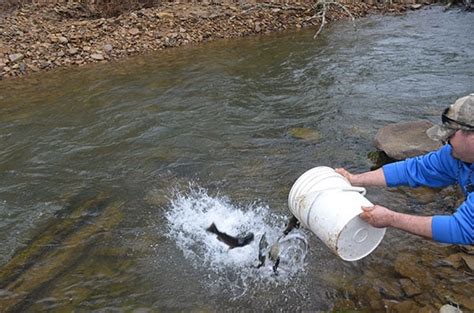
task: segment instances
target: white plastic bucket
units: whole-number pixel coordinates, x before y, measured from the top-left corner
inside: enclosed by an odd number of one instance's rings
[[[360,187],[353,187],[344,177],[328,167],[316,167],[306,172],[297,179],[290,191],[288,201],[290,210],[306,228],[310,229],[319,238],[338,256],[347,261],[356,261],[370,254],[379,244],[382,240],[386,229],[373,227],[358,216],[362,211],[361,207],[374,205],[365,198],[365,189]]]

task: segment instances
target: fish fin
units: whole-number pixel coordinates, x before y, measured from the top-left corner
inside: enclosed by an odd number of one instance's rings
[[[275,275],[278,275],[278,268],[280,261],[280,257],[278,257],[275,262],[273,266],[273,271]]]

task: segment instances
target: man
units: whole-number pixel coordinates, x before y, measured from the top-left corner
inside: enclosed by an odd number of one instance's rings
[[[461,98],[444,110],[442,117],[442,125],[430,128],[427,133],[430,138],[441,141],[446,144],[438,150],[425,155],[385,165],[377,170],[358,174],[352,174],[341,168],[336,169],[337,172],[347,178],[353,186],[391,186],[407,185],[414,187],[420,186],[437,187],[442,187],[458,183],[466,198],[453,215],[418,216],[399,213],[379,205],[364,207],[360,217],[375,227],[393,227],[440,242],[456,244],[474,245],[474,93]]]

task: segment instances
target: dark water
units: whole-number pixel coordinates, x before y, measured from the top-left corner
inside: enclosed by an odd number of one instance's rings
[[[226,268],[224,284],[213,285],[210,279],[216,273],[205,267],[196,267],[185,257],[173,238],[166,236],[168,224],[165,215],[170,209],[171,187],[186,192],[189,182],[203,188],[210,197],[227,197],[234,206],[247,210],[256,203],[282,219],[288,212],[285,199],[294,180],[307,169],[318,165],[343,166],[355,172],[368,170],[372,164],[366,155],[374,149],[372,141],[379,128],[390,123],[423,119],[437,122],[442,109],[459,97],[474,91],[474,14],[458,11],[442,12],[441,8],[435,7],[396,17],[369,17],[357,21],[357,32],[348,21],[329,26],[316,41],[312,39],[313,30],[226,41],[176,49],[111,64],[94,66],[72,71],[58,71],[27,79],[0,82],[0,264],[7,264],[17,249],[27,249],[50,223],[59,225],[67,219],[67,203],[81,203],[103,193],[114,209],[109,211],[100,205],[75,216],[82,226],[67,225],[79,234],[68,242],[48,241],[55,249],[78,248],[59,271],[46,274],[21,301],[12,300],[27,288],[14,291],[1,284],[0,300],[17,309],[162,310],[326,310],[349,298],[356,307],[371,306],[354,298],[354,282],[362,275],[381,277],[401,252],[410,254],[442,248],[392,229],[374,254],[359,262],[347,263],[338,259],[314,236],[310,238],[311,251],[304,271],[287,282],[251,282],[243,295],[237,296],[224,286],[240,279],[238,274]],[[374,189],[368,192],[368,199],[406,212],[434,213],[404,193]],[[291,135],[293,128],[309,128],[321,138],[303,141]],[[47,249],[34,257],[38,266],[42,256],[59,259]]]

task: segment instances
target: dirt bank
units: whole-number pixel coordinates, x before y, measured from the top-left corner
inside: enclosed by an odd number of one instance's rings
[[[189,44],[204,42],[221,38],[231,38],[320,25],[320,18],[314,16],[317,12],[313,4],[293,2],[282,4],[271,3],[243,4],[164,3],[152,8],[143,9],[109,18],[91,18],[80,4],[28,5],[0,17],[0,78],[24,76],[33,72],[44,71],[60,67],[80,66],[91,62],[104,62],[152,51]],[[400,13],[409,8],[416,8],[420,6],[396,4],[372,5],[362,2],[351,2],[346,6],[356,18],[372,13]],[[327,13],[327,22],[349,17],[343,10],[335,5],[331,5]]]

